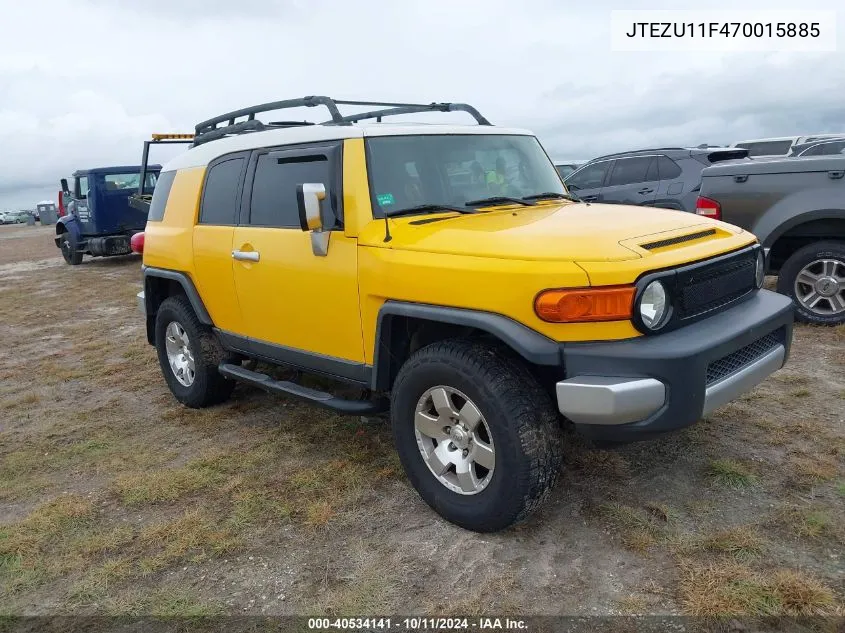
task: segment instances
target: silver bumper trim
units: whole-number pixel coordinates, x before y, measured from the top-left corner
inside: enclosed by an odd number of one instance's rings
[[[768,376],[782,367],[785,361],[786,352],[783,345],[779,345],[764,355],[735,373],[724,378],[706,388],[705,393],[705,400],[702,415],[706,415],[753,388]]]
[[[561,413],[574,423],[581,424],[617,425],[631,423],[645,419],[657,411],[664,405],[666,397],[666,389],[663,383],[653,378],[634,379],[618,377],[596,376],[578,376],[556,383],[556,389],[558,407]]]
[[[139,309],[144,316],[146,316],[146,310],[145,293],[143,290],[136,294],[136,298],[138,305]]]

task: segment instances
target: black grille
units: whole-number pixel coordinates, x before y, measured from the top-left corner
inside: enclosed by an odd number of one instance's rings
[[[737,372],[778,346],[784,343],[784,329],[780,329],[768,334],[746,346],[710,363],[707,368],[706,375],[706,385],[708,386],[720,380]]]
[[[643,244],[640,246],[647,250],[652,250],[676,244],[694,240],[709,236],[716,235],[716,229],[710,229],[690,234]]]
[[[679,271],[677,280],[678,296],[678,315],[680,319],[689,319],[724,306],[738,299],[755,289],[756,250],[748,250],[731,257],[691,268],[685,271]]]

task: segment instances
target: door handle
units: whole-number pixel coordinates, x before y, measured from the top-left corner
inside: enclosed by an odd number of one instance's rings
[[[599,200],[597,195],[591,195],[589,196],[582,196],[581,195],[580,200],[584,202],[591,202]]]
[[[639,194],[646,194],[651,193],[655,190],[651,188],[643,188],[638,191]]]
[[[236,260],[243,261],[260,262],[260,253],[256,251],[248,251],[232,250],[232,258]]]
[[[832,179],[839,179],[843,178],[844,175],[845,177],[845,171],[841,170],[831,170],[833,171],[828,171],[828,177]]]

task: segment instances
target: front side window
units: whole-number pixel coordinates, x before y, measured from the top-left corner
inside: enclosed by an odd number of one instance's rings
[[[266,153],[258,157],[251,191],[249,223],[254,226],[285,228],[300,228],[300,223],[296,191],[299,184],[308,183],[323,183],[328,194],[325,203],[331,203],[331,195],[329,163],[325,155],[314,155],[291,158],[279,158]]]
[[[602,161],[586,165],[573,173],[567,178],[565,182],[568,187],[576,191],[601,188],[604,182],[607,172],[613,161]]]
[[[88,180],[87,176],[82,176],[76,178],[74,197],[78,199],[86,199],[88,190]]]
[[[441,135],[382,136],[367,139],[368,167],[372,197],[372,205],[375,217],[383,217],[383,211],[399,210],[425,204],[438,204],[463,207],[467,202],[496,196],[523,197],[541,193],[565,193],[560,177],[535,137],[520,135]]]

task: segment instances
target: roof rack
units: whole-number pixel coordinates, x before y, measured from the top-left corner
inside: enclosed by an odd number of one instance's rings
[[[589,162],[608,159],[616,157],[635,155],[639,154],[673,150],[687,151],[691,148],[675,147],[660,147],[658,148],[652,148],[631,150],[607,154],[595,157]]]
[[[275,128],[316,124],[308,121],[290,121],[263,123],[255,118],[256,114],[272,111],[300,107],[326,106],[332,118],[320,125],[347,125],[366,119],[376,119],[379,123],[383,117],[425,112],[444,112],[461,111],[469,113],[480,125],[491,125],[489,121],[472,106],[464,103],[436,103],[424,104],[364,101],[337,100],[324,96],[309,96],[302,98],[266,103],[227,113],[202,122],[195,126],[194,146],[234,134],[239,134]],[[338,109],[338,105],[351,106],[379,106],[379,109],[343,116]]]

